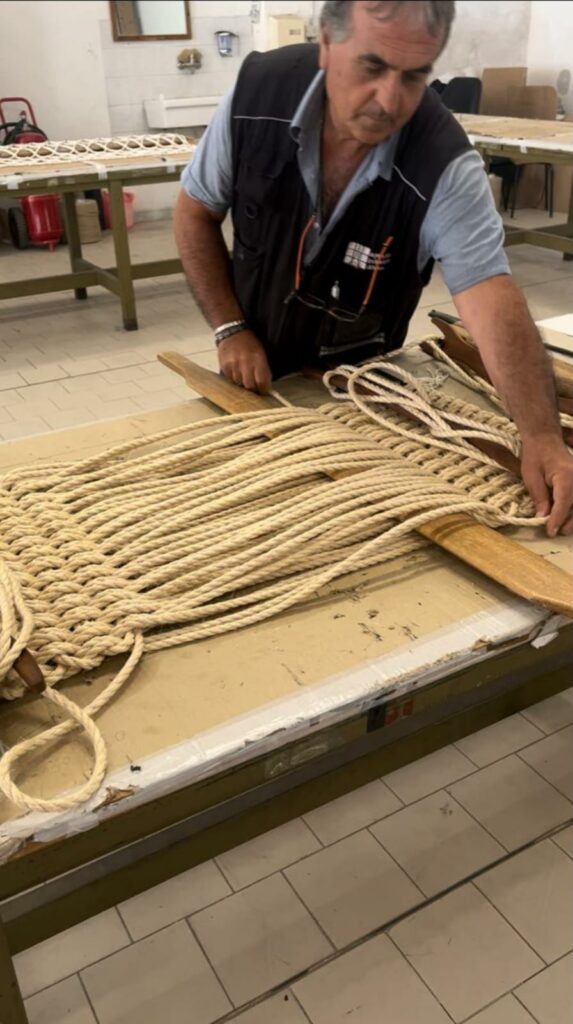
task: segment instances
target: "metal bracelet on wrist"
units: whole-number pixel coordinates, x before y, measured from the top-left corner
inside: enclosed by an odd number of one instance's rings
[[[214,334],[215,338],[215,342],[217,346],[223,341],[230,337],[247,329],[248,326],[246,320],[236,320],[222,325],[215,329]]]

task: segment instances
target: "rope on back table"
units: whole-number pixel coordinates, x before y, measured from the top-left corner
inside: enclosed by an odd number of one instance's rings
[[[68,717],[54,727],[17,744],[0,759],[0,791],[19,808],[44,811],[69,809],[88,799],[100,786],[107,768],[106,742],[92,719],[127,682],[143,653],[218,635],[259,622],[309,598],[337,576],[415,551],[426,543],[413,530],[440,515],[462,511],[491,526],[541,524],[521,481],[469,442],[489,438],[516,455],[519,445],[515,427],[500,411],[486,411],[442,394],[386,361],[335,371],[346,379],[347,391],[342,395],[332,374],[325,375],[335,400],[316,410],[289,407],[211,419],[122,444],[104,453],[79,461],[14,469],[0,477],[0,694],[16,698],[23,690],[12,666],[26,647],[43,670],[48,685],[42,696]],[[75,790],[52,798],[28,796],[14,780],[21,761],[80,726],[94,748],[91,778]],[[128,656],[121,671],[95,700],[82,709],[55,687],[64,679],[97,666],[114,653]],[[396,409],[396,401],[408,407],[408,417]]]
[[[152,134],[121,136],[79,140],[47,141],[0,146],[0,169],[8,169],[25,163],[31,167],[47,165],[55,161],[62,163],[94,158],[105,161],[106,156],[117,157],[123,155],[133,158],[139,156],[176,156],[193,148],[193,144],[184,135],[173,133]]]

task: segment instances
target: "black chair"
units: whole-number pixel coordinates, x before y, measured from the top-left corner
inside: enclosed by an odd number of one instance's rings
[[[524,168],[530,164],[515,162],[509,159],[495,157],[490,160],[488,172],[502,178],[502,199],[504,210],[510,210],[510,217],[514,219],[518,189]],[[554,168],[552,164],[543,163],[544,173],[544,193],[545,209],[552,219],[554,212]]]
[[[480,78],[468,77],[454,77],[440,94],[440,98],[446,107],[455,113],[462,113],[473,114],[478,113],[481,99],[482,84]]]
[[[430,88],[439,94],[442,94],[446,87],[446,83],[445,83],[438,79],[434,79],[430,84]]]

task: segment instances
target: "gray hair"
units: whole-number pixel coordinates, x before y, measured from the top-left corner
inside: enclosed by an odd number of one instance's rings
[[[383,18],[389,20],[395,16],[402,7],[414,8],[423,14],[428,29],[431,34],[437,37],[442,31],[444,35],[443,46],[447,42],[455,15],[455,0],[397,0],[383,0],[373,6],[382,12],[384,7],[389,9]],[[321,25],[329,30],[335,41],[342,41],[347,38],[351,30],[351,25],[353,0],[325,0],[321,12],[320,19]]]

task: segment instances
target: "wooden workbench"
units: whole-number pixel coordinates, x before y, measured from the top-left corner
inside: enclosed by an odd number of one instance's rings
[[[4,958],[0,947],[0,1012],[2,1024],[25,1022],[6,951],[14,953],[142,889],[484,725],[569,685],[573,624],[519,600],[434,547],[338,581],[303,606],[240,632],[146,656],[126,689],[98,720],[110,749],[110,767],[105,789],[85,807],[64,814],[20,816],[0,798],[0,842],[5,862],[0,867],[0,911],[5,925]],[[43,459],[80,457],[132,437],[141,437],[216,412],[204,402],[192,400],[172,409],[31,439],[0,448],[0,469]],[[32,768],[21,781],[29,792],[46,797],[79,782],[89,761],[80,741],[67,743]],[[48,721],[48,706],[36,700],[0,705],[0,738],[10,745]],[[573,568],[573,538],[554,540],[520,531],[519,539],[566,569]],[[66,693],[83,703],[91,700],[122,662],[111,661],[98,671],[63,684]],[[85,865],[98,857],[98,873],[86,882]],[[290,397],[302,395],[297,380],[283,384]],[[315,402],[305,383],[302,392],[305,401]]]
[[[0,206],[15,202],[23,196],[49,194],[62,195],[67,242],[71,268],[69,273],[0,283],[0,300],[73,289],[76,299],[87,299],[87,288],[98,285],[117,295],[120,301],[124,328],[129,331],[138,329],[134,281],[182,272],[179,258],[149,261],[135,265],[131,263],[123,195],[124,188],[177,181],[196,148],[194,143],[183,140],[180,145],[154,150],[129,151],[121,153],[92,152],[83,159],[53,160],[49,163],[17,163],[4,161],[5,152],[0,154]],[[87,190],[103,189],[109,189],[112,226],[116,265],[112,267],[99,267],[83,257],[76,208],[76,197]],[[33,144],[20,149],[42,149],[42,144]]]

